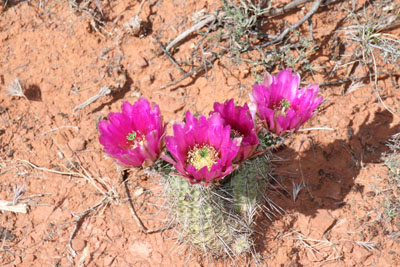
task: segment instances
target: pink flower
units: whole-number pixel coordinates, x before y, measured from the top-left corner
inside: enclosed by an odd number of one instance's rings
[[[162,121],[159,108],[156,104],[152,109],[147,99],[141,98],[133,105],[125,101],[122,106],[122,113],[110,113],[108,116],[108,123],[105,119],[98,123],[100,134],[100,142],[104,147],[104,151],[116,160],[121,165],[136,167],[152,165],[159,157],[164,145],[163,139],[166,125]]]
[[[216,102],[214,104],[214,112],[220,114],[224,122],[224,125],[229,125],[231,128],[231,137],[242,137],[241,145],[238,153],[233,161],[236,162],[241,162],[254,155],[254,153],[259,143],[253,119],[250,113],[248,105],[246,103],[243,107],[239,106],[235,106],[233,98],[223,104]]]
[[[229,126],[224,126],[221,116],[217,113],[212,115],[207,119],[203,114],[198,120],[188,111],[185,118],[185,123],[177,123],[173,125],[174,136],[166,136],[166,145],[173,158],[165,157],[162,158],[174,165],[175,169],[179,172],[181,176],[186,177],[193,184],[199,184],[208,185],[212,182],[215,182],[222,179],[236,169],[237,165],[232,164],[232,161],[236,156],[239,150],[241,138],[230,139],[231,130]]]
[[[258,115],[262,121],[264,126],[271,132],[278,134],[278,135],[286,131],[297,130],[317,112],[313,112],[321,102],[323,98],[317,96],[319,88],[318,84],[312,84],[299,90],[300,78],[298,74],[293,75],[291,69],[285,69],[278,73],[276,77],[266,72],[263,83],[253,85],[253,90],[251,96],[251,101],[256,107]]]

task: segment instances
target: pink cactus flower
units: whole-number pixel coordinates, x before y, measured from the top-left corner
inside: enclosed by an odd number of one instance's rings
[[[263,124],[269,131],[279,135],[287,131],[296,131],[317,112],[314,111],[319,105],[324,98],[318,96],[319,87],[318,84],[312,84],[299,90],[300,78],[299,74],[292,74],[291,69],[286,69],[279,72],[276,77],[268,73],[265,74],[263,83],[253,85],[253,90],[250,96],[253,105],[256,107],[257,113]]]
[[[179,175],[188,178],[191,184],[196,184],[209,185],[213,182],[216,183],[237,168],[237,165],[231,163],[236,156],[240,147],[241,138],[230,139],[231,130],[230,126],[225,126],[219,113],[212,114],[208,119],[203,115],[197,120],[188,110],[185,119],[185,123],[177,123],[173,125],[174,136],[166,136],[166,146],[174,159],[164,156],[163,159],[173,164]]]
[[[218,102],[214,103],[214,113],[219,113],[224,121],[224,125],[229,125],[231,128],[231,138],[238,137],[242,137],[241,145],[238,153],[233,161],[236,162],[242,162],[253,155],[259,143],[253,118],[252,117],[248,106],[246,103],[243,107],[239,106],[235,106],[233,98],[223,104],[219,103]]]
[[[104,120],[100,121],[98,125],[100,133],[100,142],[104,147],[104,151],[116,160],[120,165],[135,167],[144,167],[152,165],[159,157],[164,146],[164,137],[166,124],[163,124],[159,107],[154,104],[152,109],[147,99],[141,98],[133,105],[125,101],[122,106],[122,113],[110,113],[108,116],[108,121]]]

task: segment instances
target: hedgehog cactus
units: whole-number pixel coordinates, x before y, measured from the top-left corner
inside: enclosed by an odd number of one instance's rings
[[[248,220],[247,224],[251,225],[252,223],[254,213],[264,200],[264,195],[266,190],[268,174],[270,173],[270,168],[269,159],[264,155],[259,157],[246,161],[244,165],[233,174],[227,189],[232,192],[234,210]]]
[[[207,253],[218,255],[225,251],[232,252],[237,255],[249,251],[251,247],[249,238],[249,234],[245,224],[240,217],[231,215],[226,207],[226,198],[222,197],[223,192],[219,192],[218,188],[214,186],[205,187],[200,185],[191,185],[187,180],[177,176],[168,176],[165,180],[165,184],[167,188],[166,192],[177,222],[181,229],[183,237],[198,249],[202,249]]]
[[[312,84],[299,90],[300,76],[291,72],[290,68],[282,71],[276,76],[267,73],[262,84],[254,84],[251,96],[252,103],[241,106],[234,105],[234,99],[214,104],[214,110],[207,119],[203,114],[197,118],[187,111],[184,122],[173,124],[173,136],[164,137],[166,130],[158,105],[151,106],[147,99],[141,98],[133,105],[126,102],[122,105],[122,113],[109,113],[108,120],[99,122],[100,142],[104,147],[104,151],[115,159],[121,165],[138,168],[148,168],[164,176],[163,183],[171,210],[182,233],[181,237],[197,249],[203,250],[205,254],[238,256],[243,253],[251,252],[253,245],[251,240],[254,224],[254,216],[267,198],[266,194],[270,170],[269,158],[264,153],[272,146],[281,144],[285,136],[296,131],[316,113],[316,109],[323,99],[318,96],[318,84]],[[264,128],[255,125],[256,113]],[[165,144],[168,151],[162,152]],[[268,201],[270,205],[275,207],[272,201]]]

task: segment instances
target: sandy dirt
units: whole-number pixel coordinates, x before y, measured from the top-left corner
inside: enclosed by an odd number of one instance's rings
[[[198,11],[210,12],[222,4],[214,0],[160,1],[145,1],[139,15],[144,23],[138,37],[126,23],[139,11],[139,1],[116,1],[92,1],[90,7],[99,11],[95,18],[83,7],[80,12],[67,1],[10,1],[0,14],[0,200],[14,200],[15,191],[24,187],[26,192],[17,200],[28,205],[28,214],[0,211],[0,265],[12,266],[232,266],[230,258],[205,259],[201,252],[191,250],[176,241],[176,234],[167,214],[158,178],[130,170],[121,171],[104,153],[98,139],[97,122],[112,112],[118,112],[123,101],[133,102],[143,96],[158,104],[170,129],[173,121],[182,119],[186,110],[207,114],[216,100],[221,102],[233,97],[240,103],[248,102],[251,86],[255,81],[250,64],[233,64],[225,58],[215,61],[209,71],[164,89],[159,88],[181,77],[181,73],[161,51],[157,38],[165,45],[193,24],[192,17]],[[398,74],[392,77],[382,76],[379,80],[381,102],[369,82],[349,93],[349,83],[321,87],[320,94],[325,98],[317,115],[304,125],[304,129],[286,139],[285,143],[273,152],[274,175],[277,187],[269,189],[270,199],[282,208],[272,221],[262,214],[257,219],[256,250],[262,266],[400,266],[400,214],[388,219],[385,214],[387,169],[382,163],[381,156],[387,149],[385,144],[392,134],[399,133],[400,95]],[[316,71],[302,73],[302,81],[322,83],[347,78],[349,67],[344,67],[331,77],[328,72],[334,68],[341,39],[335,39],[337,30],[346,24],[346,10],[352,8],[350,3],[341,2],[321,8],[312,18],[314,38],[321,46],[310,57],[311,63],[322,67]],[[121,175],[125,178],[130,197],[141,219],[148,229],[171,228],[151,234],[142,234],[131,215]],[[201,36],[194,35],[181,42],[173,57],[182,62]],[[281,19],[293,24],[307,11],[301,9],[270,21],[278,27]],[[82,109],[73,109],[96,94],[105,85],[112,91]],[[26,96],[10,96],[8,91],[17,78]],[[366,74],[365,66],[355,65],[350,75],[361,76]],[[339,53],[351,54],[355,47],[349,46]],[[242,261],[256,265],[248,256]],[[308,35],[308,26],[300,29]],[[398,36],[399,29],[390,32]],[[278,7],[284,2],[273,2]],[[363,8],[361,2],[355,8]]]

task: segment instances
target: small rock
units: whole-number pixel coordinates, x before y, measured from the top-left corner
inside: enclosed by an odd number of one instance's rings
[[[115,256],[108,255],[107,254],[104,258],[103,262],[104,266],[111,266],[111,265],[113,262],[115,258]]]
[[[354,247],[352,243],[353,242],[345,242],[343,245],[342,249],[344,253],[351,253],[353,251],[353,247]]]
[[[343,200],[343,198],[341,192],[341,188],[339,184],[329,183],[329,185],[325,194],[326,197],[336,200]]]
[[[59,152],[58,150],[57,155],[61,160],[64,159],[64,155],[60,150]]]
[[[81,251],[85,248],[86,244],[86,241],[81,239],[73,239],[71,243],[72,243],[72,248],[77,251]]]
[[[125,28],[127,32],[135,36],[139,36],[139,35],[141,31],[142,26],[142,22],[141,18],[136,15],[136,16],[131,17],[124,25]]]
[[[7,153],[6,154],[7,157],[13,157],[15,152],[15,150],[13,149],[9,149]]]
[[[152,248],[150,244],[149,243],[137,240],[133,242],[129,249],[130,253],[133,257],[139,257],[143,259],[148,259],[150,256],[152,252]]]
[[[362,264],[367,260],[370,255],[371,257],[371,252],[359,246],[355,246],[352,253],[352,257],[356,260],[357,263]]]
[[[23,263],[27,265],[27,266],[31,266],[32,265],[32,261],[33,263],[36,259],[36,256],[31,253],[27,254],[26,253],[23,259]]]
[[[227,85],[230,86],[235,86],[238,82],[236,78],[229,76],[227,79]]]
[[[22,262],[21,257],[17,256],[16,255],[14,262],[13,261],[14,266],[19,266]]]
[[[160,252],[156,251],[152,253],[152,257],[151,258],[153,262],[157,264],[161,264],[163,259],[163,255]]]
[[[297,218],[296,224],[296,228],[299,229],[302,234],[307,236],[309,233],[310,232],[309,227],[310,218],[307,216],[303,214],[299,214]]]
[[[327,210],[318,210],[316,217],[311,219],[311,222],[310,220],[311,226],[310,237],[316,239],[321,239],[326,230],[335,222],[335,220]]]
[[[349,221],[346,219],[341,219],[343,220],[338,220],[335,225],[332,229],[331,233],[334,235],[343,236],[347,234],[347,233],[350,229]]]
[[[69,258],[63,257],[62,257],[60,262],[60,266],[71,266],[71,262],[67,259]]]
[[[68,144],[73,151],[75,152],[84,150],[86,145],[86,141],[84,139],[77,137],[72,139],[68,142]]]
[[[366,194],[368,198],[374,198],[376,194],[374,191],[368,191]]]
[[[147,60],[143,57],[139,57],[136,61],[136,65],[141,68],[145,68],[149,65],[148,64]]]
[[[139,188],[134,192],[134,196],[137,197],[138,197],[143,194],[144,190],[144,189],[140,187],[141,188]]]

